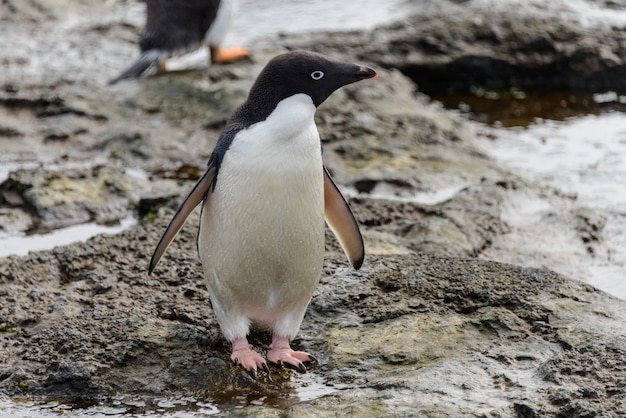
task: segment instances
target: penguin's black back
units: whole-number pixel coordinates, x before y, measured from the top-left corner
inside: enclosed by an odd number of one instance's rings
[[[147,16],[146,27],[140,41],[140,50],[144,52],[152,50],[174,51],[191,49],[202,42],[208,30],[215,19],[221,0],[147,0]]]

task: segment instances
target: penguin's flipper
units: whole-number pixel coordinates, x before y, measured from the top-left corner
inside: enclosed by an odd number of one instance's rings
[[[364,257],[364,243],[357,223],[346,201],[330,176],[326,168],[324,166],[324,190],[325,212],[325,219],[328,225],[339,241],[345,253],[355,269],[359,269],[363,263]]]
[[[170,222],[159,242],[152,256],[149,266],[149,273],[150,275],[163,254],[180,229],[191,212],[202,202],[204,198],[208,196],[208,192],[214,183],[217,173],[217,168],[211,165],[194,187],[187,197],[183,202]]]

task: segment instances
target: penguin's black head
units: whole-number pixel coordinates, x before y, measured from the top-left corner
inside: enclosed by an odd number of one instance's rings
[[[265,67],[259,75],[250,92],[250,99],[263,101],[267,104],[271,102],[277,103],[286,98],[298,94],[304,94],[309,95],[316,107],[326,100],[333,92],[341,87],[364,79],[376,77],[377,73],[371,68],[335,60],[320,54],[306,51],[293,51],[274,57]]]

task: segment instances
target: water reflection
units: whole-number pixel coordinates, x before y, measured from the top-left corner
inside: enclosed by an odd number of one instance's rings
[[[612,111],[626,111],[626,97],[616,92],[593,93],[581,92],[528,92],[514,88],[498,91],[475,87],[465,94],[451,94],[447,95],[433,94],[431,98],[442,103],[445,107],[457,110],[472,120],[486,124],[504,127],[526,127],[541,119],[563,121],[569,118],[579,116],[591,114],[600,114]]]
[[[324,383],[315,373],[297,374],[284,369],[272,369],[271,378],[263,374],[259,378],[258,388],[247,391],[229,391],[216,395],[204,397],[200,396],[191,396],[178,398],[132,397],[113,398],[108,400],[78,399],[60,401],[56,400],[14,399],[12,401],[0,399],[0,418],[13,418],[20,416],[35,418],[45,418],[65,416],[114,417],[129,417],[144,418],[168,416],[181,418],[211,416],[252,406],[262,406],[279,409],[285,409],[295,405],[317,399],[342,389],[341,387]]]

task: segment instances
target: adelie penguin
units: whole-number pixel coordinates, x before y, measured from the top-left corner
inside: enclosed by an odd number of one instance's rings
[[[225,49],[221,47],[234,13],[236,0],[146,0],[146,25],[139,44],[141,55],[135,63],[110,82],[112,84],[124,79],[146,76],[165,71],[165,64],[168,58],[196,50],[203,42],[208,45],[210,52],[210,58],[213,63],[226,63],[250,56],[247,48],[239,47]]]
[[[320,138],[314,119],[315,110],[336,90],[343,86],[378,75],[372,68],[338,61],[312,52],[296,51],[276,56],[263,69],[250,90],[248,98],[234,113],[227,123],[210,157],[207,170],[178,209],[154,251],[149,267],[150,274],[194,207],[203,203],[197,244],[213,309],[225,338],[232,343],[232,360],[255,377],[258,367],[268,371],[266,360],[246,341],[251,325],[272,331],[272,342],[266,357],[270,362],[289,365],[302,371],[306,370],[304,363],[316,360],[311,354],[290,349],[290,341],[296,336],[322,271],[324,250],[324,219],[335,234],[353,267],[358,270],[364,261],[364,244],[358,226],[345,200],[323,165]]]

